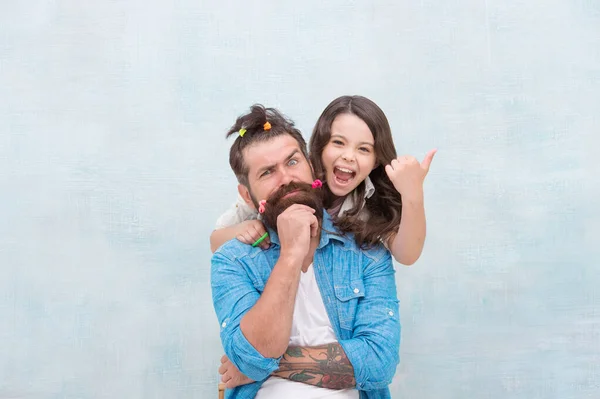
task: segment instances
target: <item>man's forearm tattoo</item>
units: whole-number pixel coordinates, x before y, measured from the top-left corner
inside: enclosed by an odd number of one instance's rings
[[[337,342],[317,347],[289,347],[280,362],[280,368],[273,375],[295,381],[330,389],[341,389],[354,388],[356,385],[353,368],[350,362],[342,348]]]

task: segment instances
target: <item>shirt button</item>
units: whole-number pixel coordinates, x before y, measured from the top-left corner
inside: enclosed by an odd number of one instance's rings
[[[352,291],[356,294],[360,292],[361,291],[357,288],[356,288]]]
[[[392,311],[390,311],[388,312],[389,316],[393,316],[394,314],[394,312]]]
[[[227,327],[226,326],[226,322],[223,322],[222,325],[223,328]]]

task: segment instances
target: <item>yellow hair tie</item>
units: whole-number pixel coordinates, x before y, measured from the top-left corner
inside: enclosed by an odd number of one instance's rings
[[[264,130],[267,131],[271,129],[271,124],[267,121],[264,125]]]
[[[243,137],[247,130],[243,128],[239,130],[239,136],[242,137]]]

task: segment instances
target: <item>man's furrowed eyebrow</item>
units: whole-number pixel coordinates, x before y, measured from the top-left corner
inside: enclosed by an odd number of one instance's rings
[[[262,173],[268,170],[270,170],[274,168],[275,166],[276,165],[272,164],[263,167],[257,170],[256,175],[257,177],[261,175],[262,175]]]
[[[292,158],[298,153],[300,152],[298,151],[300,150],[296,149],[286,158],[286,161],[288,161]]]
[[[270,164],[258,169],[256,175],[259,176],[265,171],[273,169],[277,165],[273,164]],[[289,161],[292,158],[301,151],[297,150],[299,149],[295,149],[285,158],[285,162]]]

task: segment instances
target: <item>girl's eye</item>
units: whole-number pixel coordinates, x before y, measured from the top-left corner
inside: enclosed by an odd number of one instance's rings
[[[360,147],[359,150],[366,153],[370,153],[370,149],[366,147]]]
[[[343,142],[339,140],[334,139],[333,141],[332,139],[332,143],[338,145],[343,145]]]

